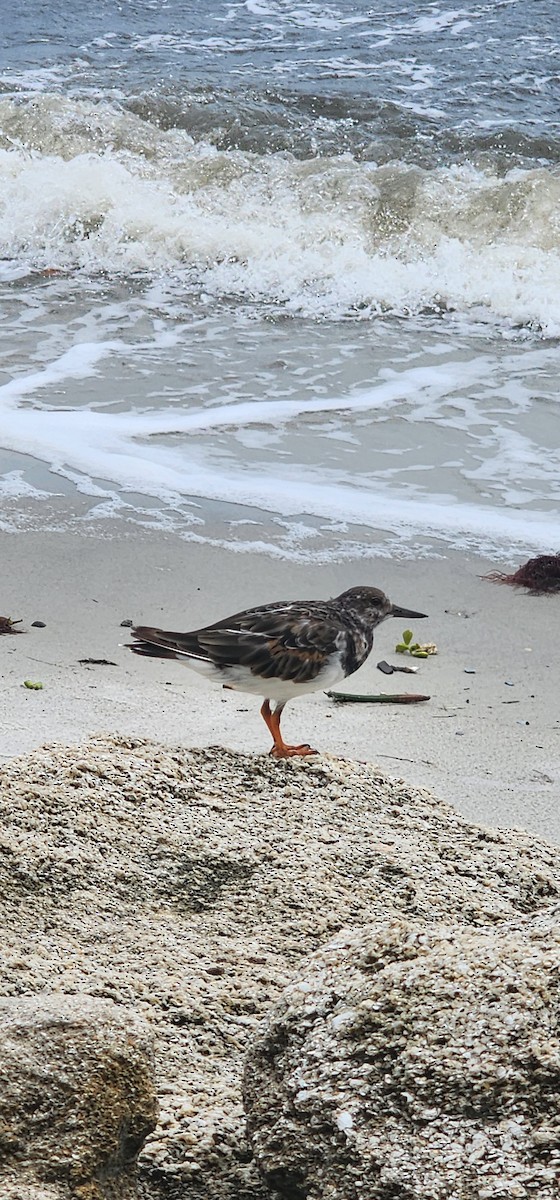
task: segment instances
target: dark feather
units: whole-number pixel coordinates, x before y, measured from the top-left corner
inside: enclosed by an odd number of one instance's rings
[[[130,646],[136,653],[165,658],[183,655],[205,660],[220,668],[246,666],[254,675],[306,683],[315,678],[324,667],[325,657],[336,651],[346,632],[340,622],[333,620],[330,613],[322,613],[319,620],[312,619],[306,605],[276,605],[244,612],[200,630],[184,633],[139,626],[132,630],[132,636],[140,640]]]
[[[140,626],[132,630],[133,636],[153,647],[152,654],[168,657],[169,651],[204,659],[222,668],[245,666],[256,676],[302,682],[307,682],[317,677],[323,668],[327,657],[343,648],[349,636],[348,628],[333,609],[332,602],[277,602],[273,604],[241,612],[200,630],[182,633]]]
[[[177,656],[175,651],[149,642],[137,642],[128,646],[135,653],[142,656],[146,656],[155,657],[163,659],[176,659]]]

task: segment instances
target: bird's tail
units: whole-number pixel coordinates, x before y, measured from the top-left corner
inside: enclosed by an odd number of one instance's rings
[[[131,633],[136,640],[128,646],[135,654],[163,659],[174,659],[178,657],[175,648],[169,644],[167,632],[153,627],[140,626],[132,628]]]
[[[129,643],[128,648],[138,655],[153,657],[163,659],[175,659],[178,657],[175,651],[169,648],[146,641],[140,641],[133,643]]]
[[[179,633],[146,626],[132,627],[131,634],[136,640],[128,645],[131,650],[140,655],[165,659],[173,659],[189,663],[195,661],[208,662],[208,655],[202,651],[197,641],[196,633]]]

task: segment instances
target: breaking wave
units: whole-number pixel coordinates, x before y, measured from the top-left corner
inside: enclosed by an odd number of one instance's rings
[[[0,98],[0,274],[13,279],[38,270],[127,277],[139,273],[177,276],[187,292],[271,307],[313,318],[359,318],[386,313],[404,317],[452,311],[470,319],[538,330],[552,338],[560,333],[560,175],[553,165],[506,170],[466,163],[428,168],[399,161],[381,164],[344,154],[298,158],[287,152],[262,154],[239,149],[222,149],[179,128],[164,129],[115,105],[43,95]]]

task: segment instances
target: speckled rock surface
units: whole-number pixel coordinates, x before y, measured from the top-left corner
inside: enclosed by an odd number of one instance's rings
[[[156,1104],[153,1075],[153,1037],[147,1025],[132,1010],[89,996],[42,995],[34,997],[17,997],[0,1000],[0,1195],[16,1198],[18,1191],[30,1199],[53,1194],[63,1200],[130,1200],[137,1195],[135,1163],[145,1138],[156,1125]]]
[[[57,1185],[43,1184],[37,1184],[28,1179],[21,1180],[21,1175],[19,1181],[14,1178],[10,1180],[3,1178],[2,1183],[2,1200],[61,1200],[64,1194]]]
[[[546,909],[560,898],[560,851],[522,832],[501,832],[472,826],[430,794],[386,778],[374,767],[332,758],[282,762],[215,749],[173,750],[147,741],[97,737],[77,747],[48,747],[0,768],[0,917],[4,955],[0,992],[3,996],[86,993],[132,1008],[150,1024],[156,1035],[156,1076],[161,1118],[139,1159],[140,1196],[156,1200],[261,1200],[269,1194],[257,1171],[246,1140],[241,1088],[244,1057],[260,1022],[308,956],[346,927],[399,918],[421,923],[441,920],[468,929],[494,927]]]
[[[314,956],[283,995],[254,1044],[248,1059],[245,1094],[253,1147],[265,1179],[289,1200],[387,1200],[388,1196],[419,1200],[495,1200],[499,1197],[535,1197],[554,1200],[560,1193],[560,912],[512,923],[503,929],[466,930],[455,925],[431,925],[394,919],[338,938]]]

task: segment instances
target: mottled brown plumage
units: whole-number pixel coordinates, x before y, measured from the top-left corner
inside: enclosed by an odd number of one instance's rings
[[[265,696],[261,712],[274,739],[271,753],[278,757],[314,753],[307,745],[292,747],[285,744],[280,733],[280,714],[288,699],[332,684],[351,674],[361,666],[371,651],[375,626],[388,615],[418,619],[425,615],[394,606],[382,591],[368,587],[355,587],[328,601],[280,601],[242,611],[204,628],[184,633],[143,626],[133,627],[132,634],[136,641],[129,646],[135,653],[151,657],[176,658],[208,677],[218,679],[227,687]],[[277,701],[274,711],[270,709],[269,699]]]

